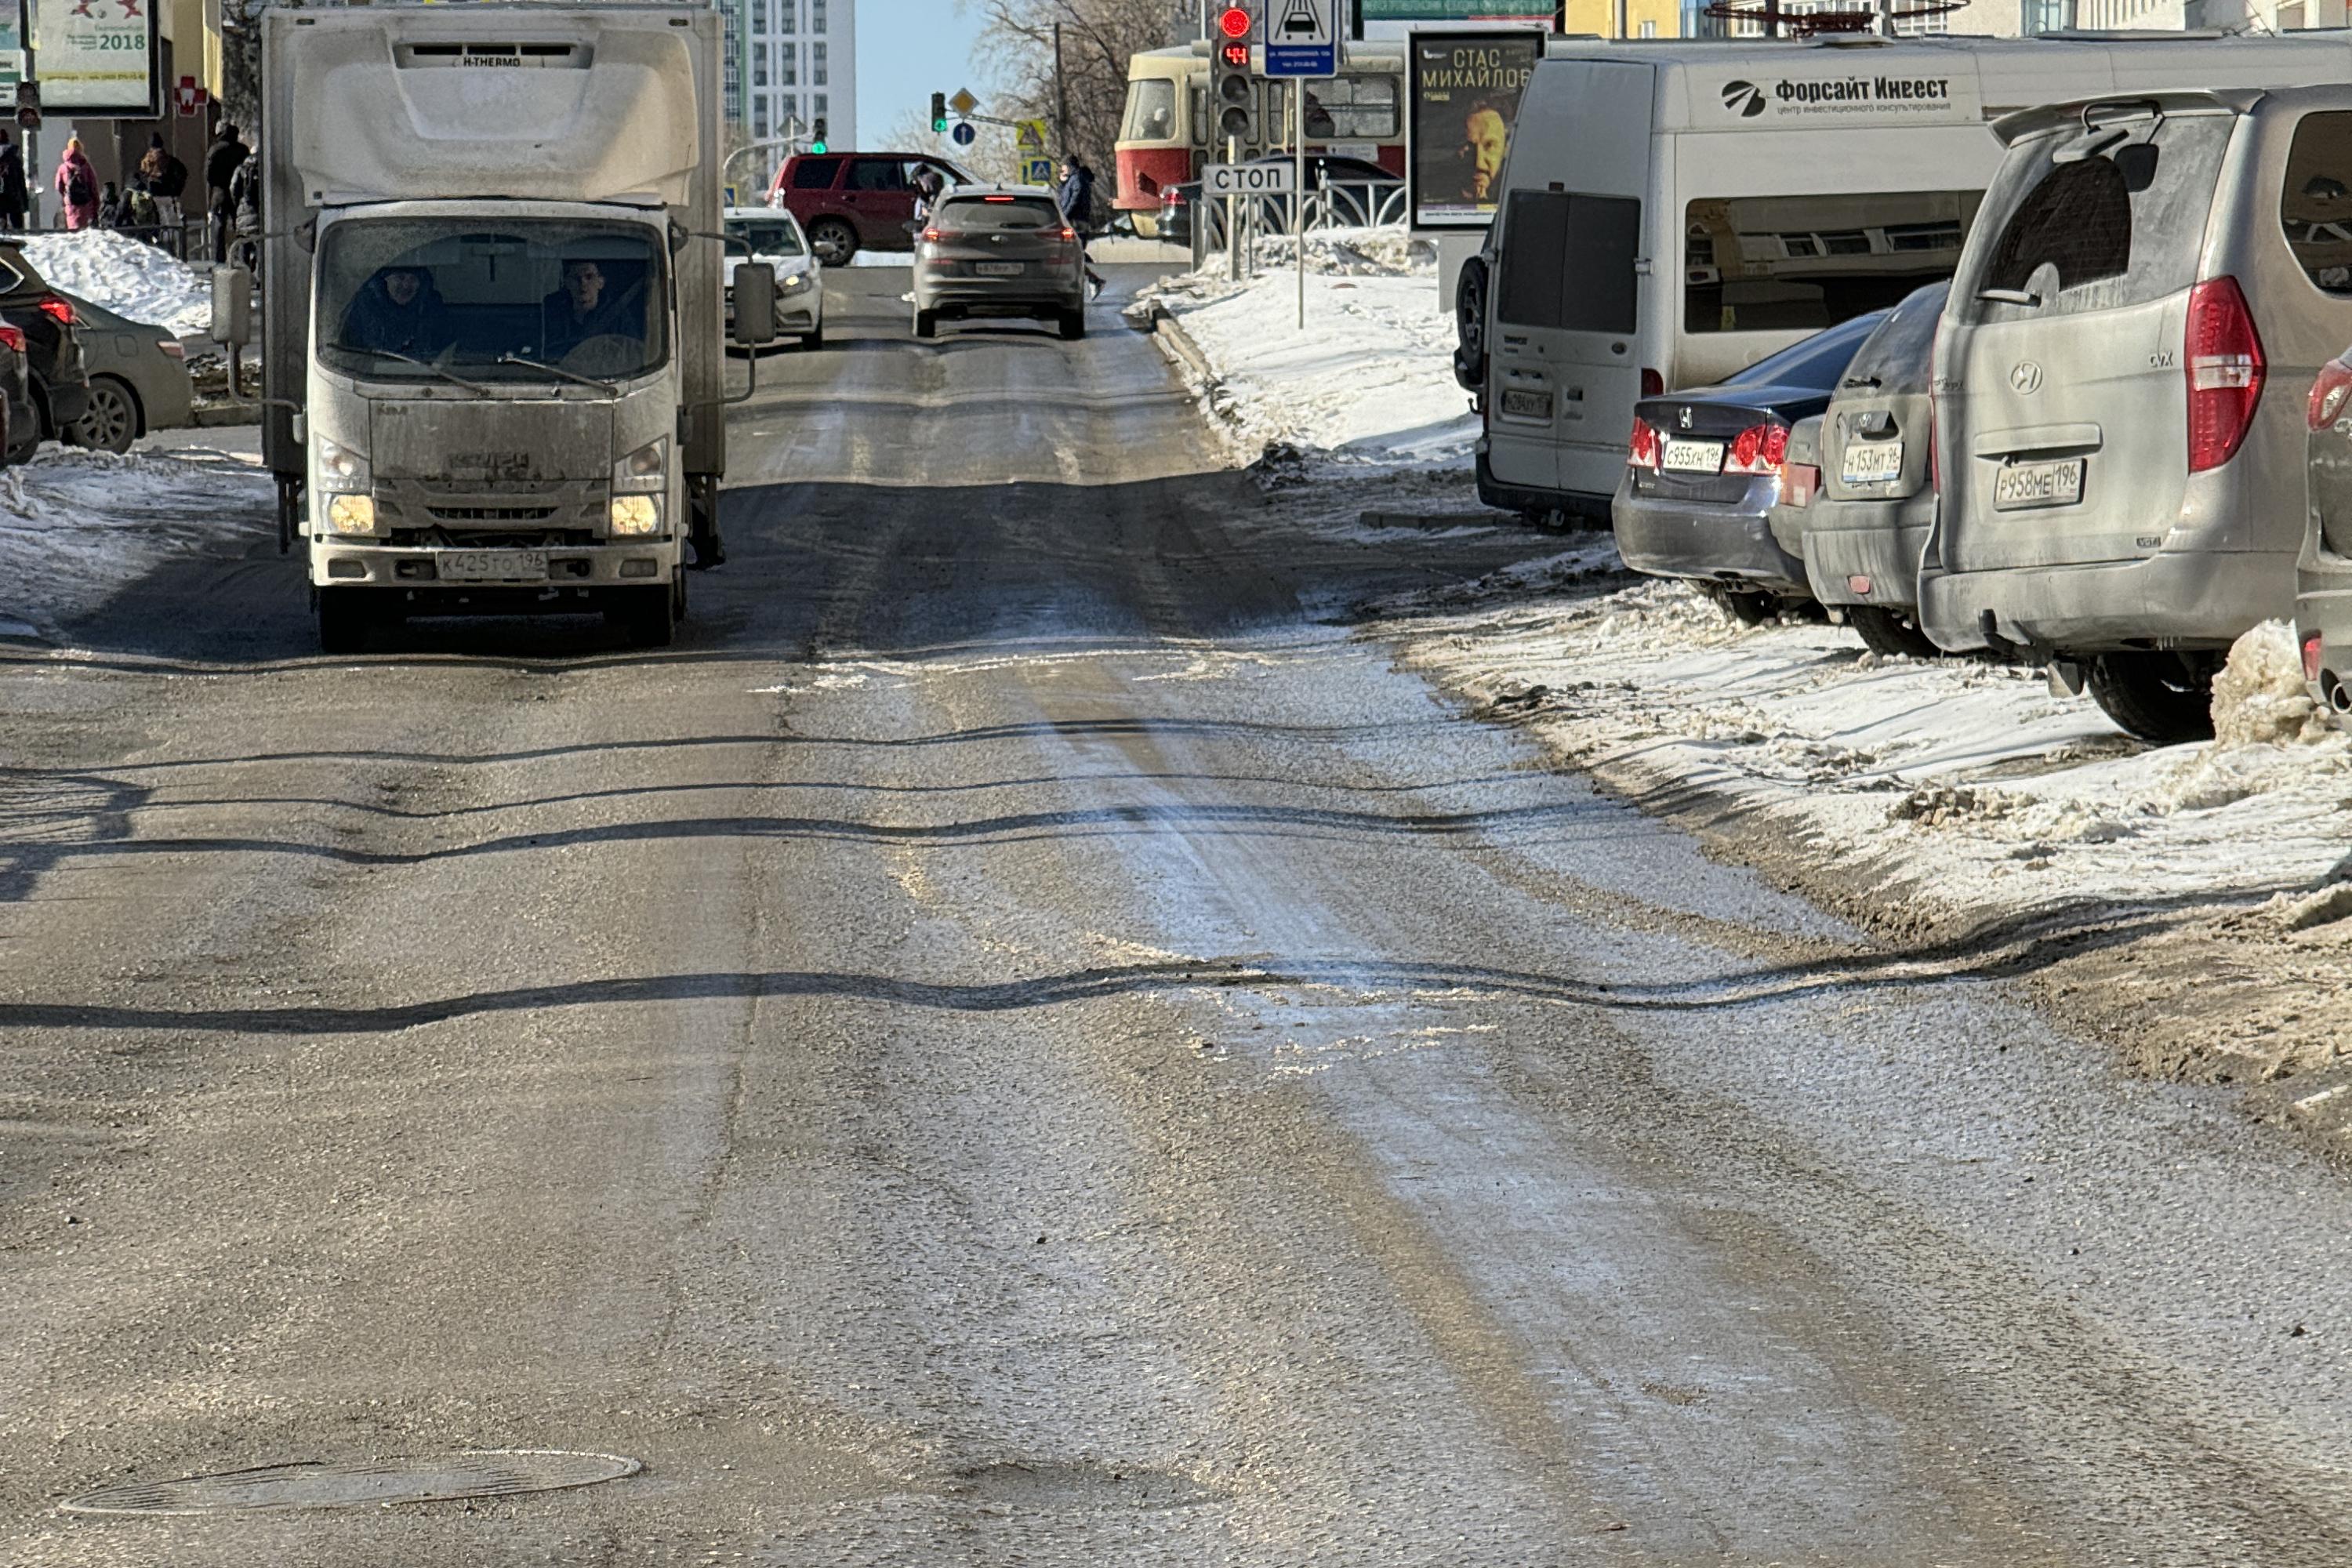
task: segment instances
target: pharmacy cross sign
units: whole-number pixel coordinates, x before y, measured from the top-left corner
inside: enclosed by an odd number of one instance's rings
[[[1270,0],[1265,7],[1264,74],[1269,78],[1326,79],[1338,75],[1338,0]]]

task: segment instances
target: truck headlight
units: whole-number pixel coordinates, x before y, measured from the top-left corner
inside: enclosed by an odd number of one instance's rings
[[[338,535],[366,535],[374,532],[376,517],[373,497],[365,494],[337,494],[331,499],[328,510],[328,522]]]
[[[644,535],[656,532],[660,521],[660,509],[657,498],[648,495],[616,495],[610,500],[610,525],[612,532],[618,535]]]
[[[612,485],[615,492],[659,493],[667,490],[669,447],[669,437],[664,436],[624,458],[614,466]],[[618,510],[617,506],[614,514],[617,527]]]
[[[319,487],[323,492],[338,494],[368,492],[372,485],[371,465],[366,456],[320,435],[315,440]]]

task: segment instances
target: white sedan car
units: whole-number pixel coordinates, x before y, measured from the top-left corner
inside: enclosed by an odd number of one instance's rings
[[[779,336],[798,338],[802,347],[813,349],[823,346],[824,291],[822,271],[794,216],[782,207],[757,206],[727,208],[723,224],[730,263],[730,284],[727,302],[730,329],[733,320],[733,268],[747,261],[769,264],[774,268],[777,292],[776,316]]]

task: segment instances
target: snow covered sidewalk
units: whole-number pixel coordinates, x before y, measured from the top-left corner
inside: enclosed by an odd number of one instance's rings
[[[171,446],[152,442],[122,458],[48,445],[29,464],[0,470],[0,636],[50,637],[157,565],[173,557],[205,552],[243,553],[272,527],[272,484],[252,450],[252,429],[170,432]]]

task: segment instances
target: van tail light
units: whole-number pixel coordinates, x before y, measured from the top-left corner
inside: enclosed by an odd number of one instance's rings
[[[1633,422],[1629,446],[1628,466],[1654,472],[1660,468],[1663,445],[1659,432],[1638,416]]]
[[[2220,468],[2233,458],[2245,439],[2267,373],[2262,345],[2242,291],[2233,278],[2224,277],[2197,283],[2191,292],[2187,322],[2185,360],[2189,395],[2189,469],[2192,474]]]
[[[2301,647],[2302,666],[2305,679],[2315,684],[2321,678],[2324,658],[2323,637],[2315,633],[2303,639]]]
[[[2343,410],[2348,396],[2352,398],[2352,367],[2340,356],[2322,366],[2312,387],[2307,408],[2307,422],[2310,431],[2316,432],[2328,428]]]
[[[21,355],[26,352],[27,341],[22,329],[12,325],[0,325],[0,346]]]
[[[1645,398],[1663,396],[1666,388],[1662,373],[1654,368],[1643,367],[1640,374],[1640,395]]]
[[[1752,426],[1740,431],[1731,443],[1721,470],[1724,474],[1780,475],[1785,463],[1790,428],[1784,424],[1773,423]]]

